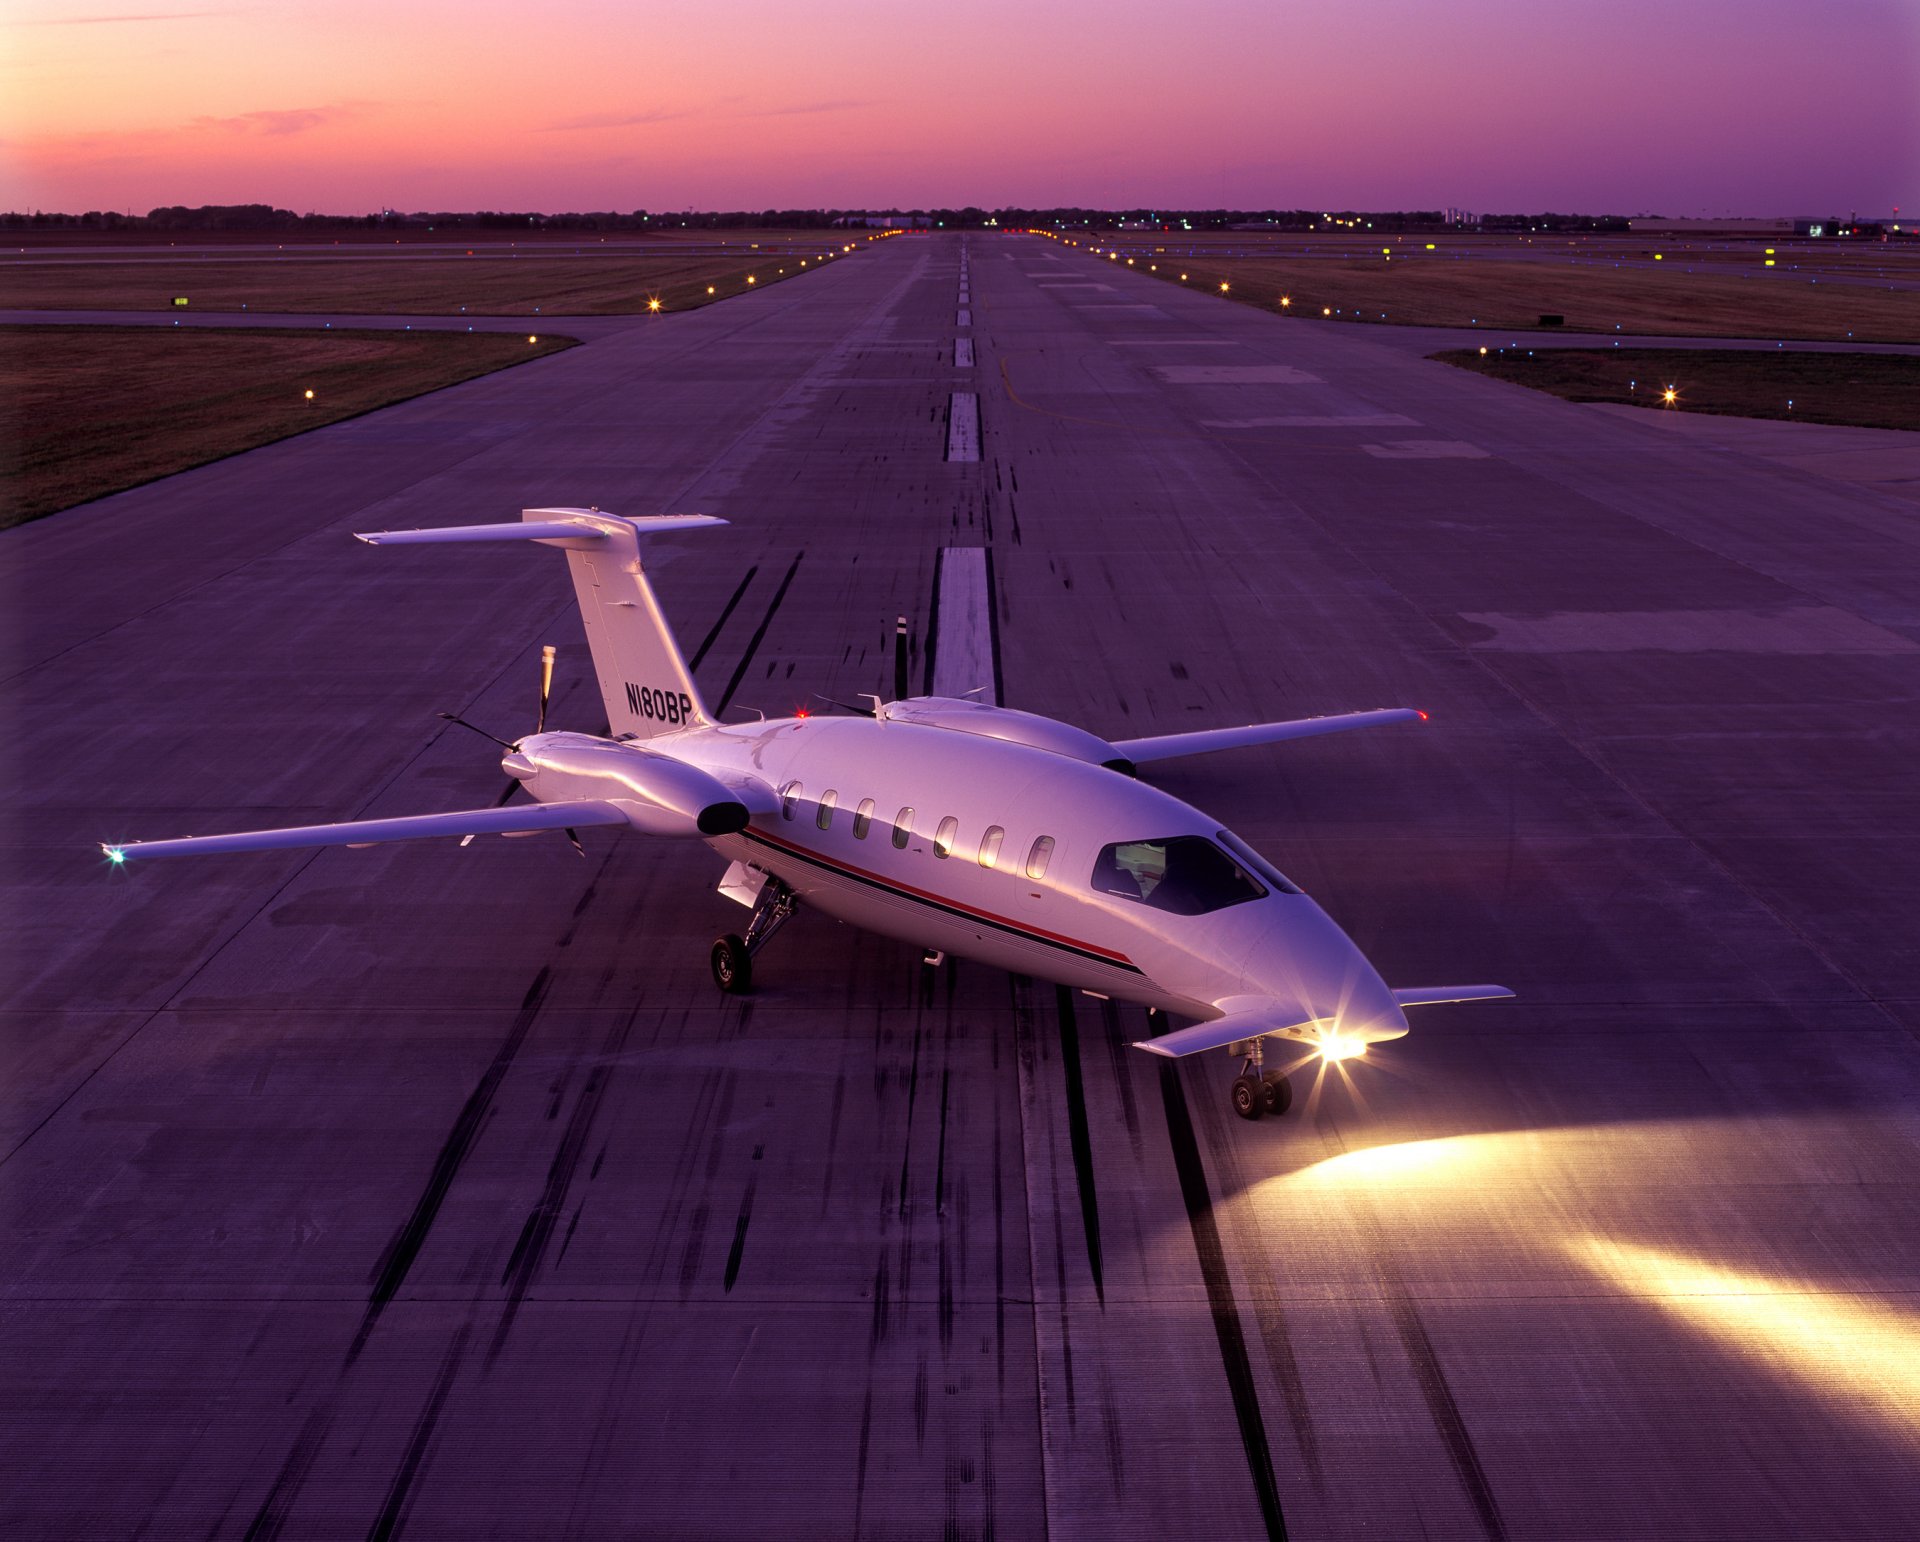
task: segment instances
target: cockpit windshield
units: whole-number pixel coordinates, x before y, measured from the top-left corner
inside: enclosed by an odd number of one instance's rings
[[[1092,885],[1099,892],[1116,895],[1177,915],[1199,915],[1264,896],[1267,891],[1247,867],[1205,837],[1185,835],[1161,839],[1116,843],[1103,847],[1093,868]]]

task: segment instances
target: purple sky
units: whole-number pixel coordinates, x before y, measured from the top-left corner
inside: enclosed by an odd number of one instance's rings
[[[556,0],[268,0],[231,6],[184,0],[15,0],[0,61],[0,207],[145,209],[163,203],[266,201],[303,210],[505,207],[535,209],[1011,204],[1419,207],[1723,214],[1920,212],[1920,0],[1450,0],[1248,3],[1244,0],[986,0],[945,8],[883,0]]]

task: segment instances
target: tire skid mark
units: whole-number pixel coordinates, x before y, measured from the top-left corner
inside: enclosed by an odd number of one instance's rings
[[[542,966],[527,990],[510,1030],[464,1104],[438,1153],[426,1184],[410,1214],[382,1254],[375,1267],[367,1310],[345,1360],[350,1365],[359,1357],[384,1307],[393,1299],[418,1256],[442,1204],[485,1121],[500,1086],[525,1041],[552,981],[551,966]]]
[[[714,644],[757,574],[758,564],[750,565],[716,620],[688,661],[689,672],[696,671]]]
[[[1160,1066],[1160,1082],[1170,1144],[1208,1298],[1212,1320],[1239,1427],[1240,1436],[1268,1537],[1283,1542],[1287,1533],[1251,1365],[1194,1129],[1176,1064],[1170,1060]]]
[[[1103,1261],[1097,1190],[1082,1069],[1079,1036],[1072,989],[1056,985],[1056,1003],[1067,1096],[1070,1142],[1082,1219],[1089,1268],[1098,1299],[1104,1310]]]
[[[771,625],[786,596],[805,554],[804,549],[797,553],[782,579],[760,623],[752,635],[726,687],[713,711],[716,718],[725,712],[764,640]]]
[[[1120,1098],[1123,1121],[1136,1162],[1144,1158],[1143,1137],[1133,1079],[1133,1068],[1140,1058],[1137,1054],[1130,1054],[1128,1042],[1121,1029],[1117,1003],[1110,1000],[1101,1003],[1101,1013],[1113,1080]]]
[[[1249,1262],[1243,1271],[1247,1280],[1256,1322],[1271,1370],[1284,1400],[1295,1438],[1316,1494],[1325,1496],[1325,1478],[1314,1415],[1288,1329],[1285,1309],[1270,1272],[1261,1265],[1270,1255],[1257,1214],[1247,1197],[1253,1188],[1244,1175],[1225,1115],[1215,1101],[1202,1101],[1200,1118],[1226,1197],[1219,1206],[1239,1256]]]
[[[245,1542],[273,1542],[280,1537],[289,1513],[303,1486],[329,1430],[333,1415],[334,1395],[329,1395],[310,1411],[244,1536]]]
[[[737,1282],[744,1253],[745,1243],[752,1215],[758,1176],[757,1172],[750,1174],[743,1194],[723,1277],[724,1292],[730,1293]],[[759,1162],[764,1148],[756,1147],[753,1160]]]
[[[1352,1211],[1360,1223],[1389,1312],[1432,1419],[1458,1477],[1491,1542],[1506,1542],[1505,1523],[1472,1439],[1415,1302],[1396,1266],[1384,1231],[1368,1196],[1357,1192],[1352,1195]]]
[[[486,1357],[490,1367],[502,1348],[533,1279],[541,1265],[593,1132],[593,1125],[611,1079],[611,1068],[622,1054],[634,1021],[633,1013],[618,1020],[605,1037],[597,1063],[591,1065],[549,1168],[542,1193],[527,1217],[502,1274],[502,1284],[508,1287],[508,1297]]]
[[[368,1534],[368,1542],[390,1542],[399,1535],[411,1505],[412,1489],[422,1467],[438,1421],[462,1361],[471,1324],[463,1324],[455,1334],[443,1358],[440,1369],[426,1403],[417,1417],[406,1449],[391,1481],[384,1503]]]

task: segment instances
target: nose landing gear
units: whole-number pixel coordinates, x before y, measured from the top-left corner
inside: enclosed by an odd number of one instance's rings
[[[1262,1039],[1256,1038],[1230,1046],[1230,1052],[1244,1056],[1243,1072],[1232,1083],[1231,1100],[1234,1112],[1244,1119],[1256,1120],[1267,1114],[1278,1116],[1287,1112],[1292,1102],[1291,1084],[1284,1072],[1262,1070]]]
[[[779,879],[769,874],[760,890],[745,935],[729,934],[716,939],[710,954],[710,964],[714,980],[721,991],[734,994],[745,993],[751,989],[753,976],[752,958],[793,915],[797,907],[797,899],[793,891]]]

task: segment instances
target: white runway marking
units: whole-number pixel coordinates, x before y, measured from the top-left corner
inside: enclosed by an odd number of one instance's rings
[[[1035,287],[1048,290],[1084,289],[1107,293],[1116,293],[1113,286],[1097,282],[1065,280],[1037,283]]]
[[[970,328],[972,324],[970,310],[962,309],[957,314],[956,326],[964,328]]]
[[[1498,613],[1462,613],[1460,619],[1492,629],[1494,636],[1468,643],[1481,650],[1526,653],[1551,653],[1656,651],[1682,653],[1720,652],[1785,655],[1865,654],[1890,655],[1920,653],[1920,644],[1836,607],[1801,606],[1768,611],[1734,609],[1637,612],[1558,612],[1537,616],[1515,616]]]
[[[1410,440],[1376,444],[1366,444],[1361,447],[1367,454],[1376,458],[1397,459],[1488,458],[1489,452],[1468,442],[1437,440]]]
[[[1202,347],[1236,347],[1243,346],[1236,340],[1186,337],[1172,338],[1126,339],[1111,340],[1111,346]]]
[[[946,459],[951,462],[977,462],[980,457],[980,432],[977,394],[971,392],[955,392],[951,394]]]
[[[1073,308],[1080,311],[1096,311],[1108,313],[1121,313],[1141,319],[1171,320],[1170,315],[1155,305],[1142,303],[1099,303],[1077,304]]]
[[[938,614],[931,695],[959,697],[974,693],[972,699],[995,705],[990,599],[984,547],[945,548],[942,558],[938,594]]]
[[[1320,377],[1294,367],[1281,365],[1190,365],[1170,364],[1152,367],[1161,378],[1170,384],[1322,384]]]
[[[1217,429],[1313,428],[1347,427],[1352,428],[1415,427],[1418,421],[1399,414],[1382,413],[1378,414],[1326,415],[1297,414],[1230,420],[1204,420],[1199,426]]]
[[[972,338],[956,338],[954,345],[954,367],[959,368],[974,368],[974,347]]]

